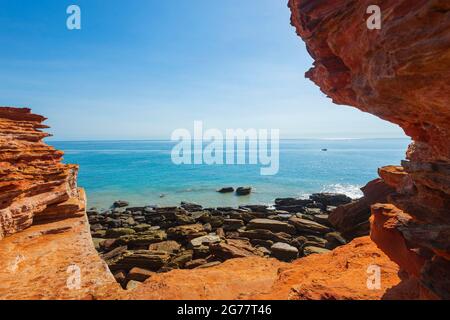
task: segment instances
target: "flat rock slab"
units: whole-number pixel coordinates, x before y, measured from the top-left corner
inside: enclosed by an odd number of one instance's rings
[[[233,239],[227,239],[227,241],[216,244],[210,244],[210,250],[213,256],[217,257],[216,258],[224,260],[236,258],[256,256],[263,256],[263,253],[256,248],[252,246],[249,242],[245,240]]]
[[[217,243],[221,242],[221,238],[217,235],[208,235],[200,237],[191,240],[190,242],[193,248],[194,247],[198,247],[204,244]]]
[[[143,233],[121,236],[117,241],[117,245],[140,246],[149,246],[150,244],[157,243],[163,241],[167,239],[167,235],[164,231],[160,230],[150,230]]]
[[[194,238],[200,234],[202,234],[200,236],[206,235],[205,234],[203,225],[199,224],[192,224],[190,225],[184,225],[171,228],[168,229],[167,233],[170,238],[178,239],[187,238]]]
[[[63,299],[121,299],[123,295],[122,289],[109,271],[105,262],[100,258],[93,245],[86,216],[83,216],[40,225],[36,225],[4,239],[0,240],[0,299],[13,299],[17,300],[32,299],[44,300]],[[79,287],[77,281],[71,282],[74,286],[68,284],[69,277],[75,280],[78,273],[80,277]]]
[[[286,264],[275,259],[269,259],[256,257],[229,260],[221,264],[217,262],[212,263],[193,270],[176,270],[163,274],[157,274],[140,286],[130,292],[130,298],[140,300],[181,300],[185,299],[192,300],[240,300],[245,299],[253,295],[270,291],[272,286],[278,277],[277,271]]]
[[[240,238],[241,237],[250,239],[269,240],[277,242],[289,242],[291,238],[291,236],[285,233],[274,233],[268,230],[258,229],[254,229],[256,230],[245,230],[239,231]]]
[[[389,259],[369,238],[358,238],[351,243],[326,254],[309,256],[295,261],[289,264],[273,259],[254,257],[229,260],[217,266],[205,269],[185,270],[174,270],[168,273],[156,275],[128,294],[130,299],[192,300],[201,299],[222,300],[275,299],[279,300],[316,299],[370,299],[415,298],[400,286],[396,287],[400,282],[398,275],[398,266]],[[367,288],[367,269],[368,265],[379,265],[382,270],[382,280],[380,290],[371,290]]]
[[[403,286],[398,275],[398,266],[393,262],[367,237],[354,239],[356,240],[331,252],[311,255],[304,258],[298,259],[291,263],[287,264],[279,270],[279,276],[269,292],[249,297],[255,299],[326,300],[369,300],[392,299],[413,299],[418,296],[413,287]],[[366,269],[372,265],[378,265],[382,271],[382,278],[380,290],[372,290],[367,287],[368,274]]]
[[[331,232],[332,230],[328,227],[313,221],[296,217],[293,217],[289,220],[291,224],[292,223],[299,232],[308,232],[318,234],[325,234]]]
[[[239,219],[225,219],[223,223],[223,229],[226,231],[235,231],[243,227],[244,225],[244,221]]]
[[[131,280],[142,282],[143,282],[152,276],[156,274],[156,273],[146,269],[136,267],[132,269],[131,269],[128,275],[128,279]]]
[[[181,246],[178,242],[171,240],[170,241],[166,241],[155,243],[149,245],[148,249],[154,251],[161,251],[169,253],[177,253],[180,251],[181,247]]]
[[[298,249],[286,243],[278,242],[271,246],[270,251],[272,252],[273,256],[283,261],[291,261],[297,258],[299,254]]]
[[[112,260],[108,261],[109,266],[112,271],[125,270],[130,270],[135,267],[146,269],[152,271],[158,271],[162,267],[169,261],[170,257],[169,253],[147,250],[137,250],[133,251],[129,250],[120,255]]]

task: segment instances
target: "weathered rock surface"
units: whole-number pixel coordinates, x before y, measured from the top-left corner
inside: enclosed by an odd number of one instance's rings
[[[289,262],[297,258],[299,253],[297,248],[285,243],[279,242],[276,243],[270,247],[270,251],[272,252],[273,256],[279,259],[280,260]]]
[[[410,288],[406,290],[398,285],[401,281],[397,274],[398,270],[397,265],[389,260],[374,244],[369,237],[356,239],[351,243],[332,252],[321,255],[313,255],[309,257],[297,260],[290,264],[273,259],[254,257],[229,260],[220,265],[207,269],[185,270],[174,270],[168,273],[154,275],[142,285],[131,291],[128,297],[132,299],[159,299],[164,300],[189,299],[301,299],[413,299],[417,296],[407,294]],[[382,272],[381,290],[370,290],[367,286],[367,268],[371,265],[380,265]]]
[[[128,271],[136,267],[156,272],[168,262],[170,258],[169,254],[165,252],[161,252],[149,250],[128,250],[113,258],[114,261],[110,261],[106,260],[112,271],[124,270]]]
[[[249,195],[252,191],[252,188],[250,187],[238,187],[236,190],[236,195],[241,196]]]
[[[324,193],[311,194],[310,199],[314,201],[322,204],[325,206],[338,206],[347,204],[351,202],[352,200],[351,198],[347,196],[342,194]]]
[[[80,216],[38,225],[34,225],[18,233],[7,237],[0,241],[0,299],[90,299],[119,299],[123,296],[120,287],[108,269],[107,265],[99,256],[93,246],[86,216]]]
[[[151,230],[143,233],[138,234],[124,235],[118,238],[116,241],[118,245],[127,245],[131,247],[141,247],[139,248],[147,247],[151,244],[160,242],[166,240],[167,236],[165,232],[160,230]]]
[[[388,167],[380,170],[380,175],[386,183],[395,189],[396,193],[389,196],[390,205],[374,207],[372,237],[387,254],[430,292],[423,297],[449,298],[450,286],[442,285],[441,278],[450,279],[450,268],[430,268],[436,262],[449,261],[448,244],[450,240],[446,231],[450,224],[450,99],[448,93],[450,89],[450,2],[441,0],[407,0],[385,1],[380,5],[382,12],[381,29],[370,30],[366,24],[368,6],[374,4],[368,0],[357,1],[345,0],[339,1],[289,0],[292,16],[291,20],[298,33],[305,41],[309,52],[315,61],[314,66],[307,74],[335,103],[353,106],[398,125],[414,140],[407,151],[407,161],[403,161],[402,167]]]
[[[326,249],[322,247],[312,246],[305,246],[303,250],[303,254],[306,256],[308,256],[314,254],[321,254],[329,252],[331,250]]]
[[[364,197],[353,202],[339,207],[332,211],[329,215],[328,219],[331,224],[344,235],[347,239],[351,239],[362,236],[369,235],[370,229],[369,220],[371,213],[371,205],[378,203],[386,203],[388,200],[388,196],[394,193],[395,189],[379,178],[368,183],[365,187],[361,188],[364,195]]]
[[[199,224],[194,224],[190,225],[184,225],[168,229],[168,234],[169,238],[179,240],[189,241],[196,238],[203,236],[207,234],[204,230],[204,229],[203,225]]]
[[[190,243],[192,247],[197,247],[203,245],[203,244],[218,243],[222,240],[221,239],[219,236],[215,235],[207,235],[205,236],[193,239]]]

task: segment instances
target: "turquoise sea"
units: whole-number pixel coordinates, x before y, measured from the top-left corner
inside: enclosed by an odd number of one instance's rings
[[[48,142],[65,153],[64,162],[80,164],[79,185],[87,190],[89,207],[107,208],[116,200],[126,200],[137,206],[146,205],[176,205],[183,201],[193,202],[207,206],[235,206],[243,204],[271,203],[276,197],[302,197],[314,192],[341,192],[357,199],[361,194],[359,188],[377,176],[377,168],[384,165],[397,164],[404,158],[409,139],[344,139],[340,140],[280,140],[280,172],[274,176],[260,176],[260,165],[173,165],[171,158],[171,151],[175,143],[170,141],[126,141]],[[252,186],[255,190],[250,196],[238,197],[232,194],[218,194],[216,189],[226,186]]]

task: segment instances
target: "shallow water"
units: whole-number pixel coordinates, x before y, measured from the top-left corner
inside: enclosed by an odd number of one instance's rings
[[[168,141],[132,141],[48,142],[57,148],[65,151],[65,162],[80,164],[79,186],[86,188],[90,207],[107,208],[117,199],[129,200],[132,205],[175,205],[183,201],[195,202],[207,206],[235,206],[243,204],[270,203],[277,197],[294,197],[305,196],[314,192],[340,192],[355,198],[362,196],[359,188],[377,176],[377,168],[384,165],[397,164],[405,157],[405,151],[410,139],[346,139],[344,140],[284,140],[280,142],[280,172],[274,176],[260,176],[260,165],[174,165],[171,160],[171,150],[175,143]],[[214,191],[225,186],[252,186],[255,190],[250,196],[238,197],[232,194],[220,194]],[[329,149],[325,153],[322,149]]]

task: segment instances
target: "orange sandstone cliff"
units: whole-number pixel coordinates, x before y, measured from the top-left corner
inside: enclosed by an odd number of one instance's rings
[[[29,109],[0,108],[0,238],[22,231],[37,222],[52,219],[54,215],[77,215],[81,208],[74,199],[79,199],[79,193],[76,186],[77,166],[71,165],[63,165],[60,161],[63,154],[42,142],[42,139],[50,135],[39,130],[48,127],[42,124],[45,118],[37,115],[31,114]]]
[[[371,237],[385,253],[422,286],[424,298],[439,298],[450,299],[450,99],[448,93],[450,89],[450,2],[445,0],[385,0],[381,1],[363,0],[289,0],[289,6],[292,11],[292,23],[307,45],[308,50],[315,61],[314,66],[307,74],[336,104],[350,105],[401,126],[413,140],[407,152],[407,158],[400,167],[389,166],[379,170],[380,177],[397,191],[388,197],[388,203],[373,205]],[[378,4],[382,12],[381,29],[369,30],[366,24],[368,6]]]
[[[63,153],[49,146],[41,140],[49,135],[40,130],[48,127],[42,124],[45,118],[31,113],[29,109],[0,107],[0,273],[0,299],[91,299],[113,294],[118,287],[113,277],[107,270],[106,264],[100,259],[93,246],[85,210],[85,196],[83,190],[77,188],[77,178],[78,166],[61,164]]]

